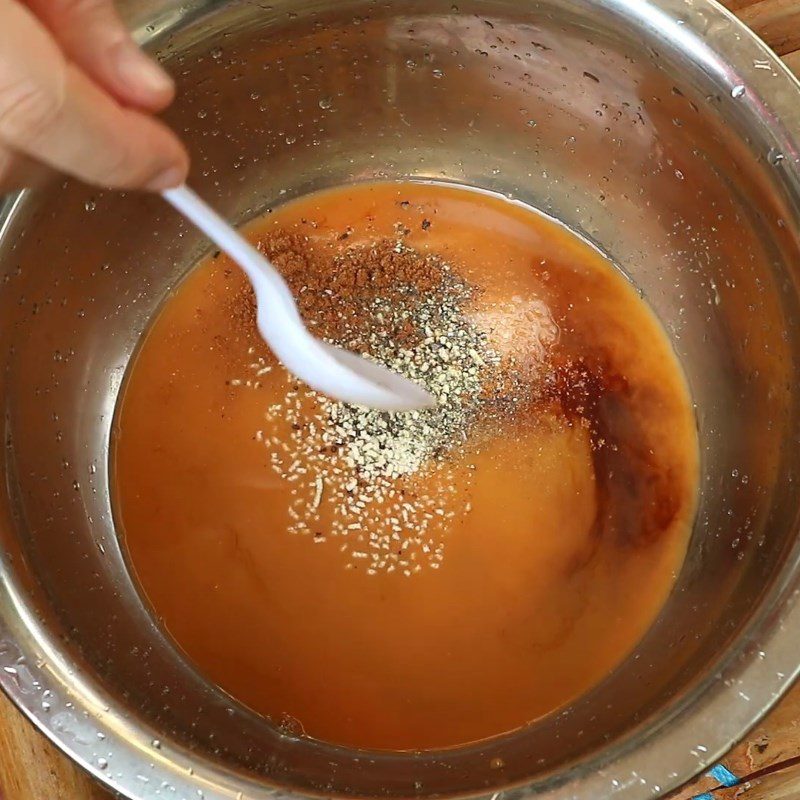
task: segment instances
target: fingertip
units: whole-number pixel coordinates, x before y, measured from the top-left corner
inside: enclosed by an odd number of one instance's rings
[[[157,111],[166,108],[174,98],[175,88],[173,80],[161,66],[144,53],[130,39],[120,42],[112,51],[110,61],[120,93],[131,103],[139,107]]]
[[[184,146],[175,138],[170,158],[159,166],[148,180],[143,183],[142,188],[151,191],[160,192],[177,186],[185,182],[189,171],[189,158]]]
[[[189,171],[189,156],[183,144],[173,131],[162,122],[140,111],[128,109],[122,110],[122,115],[113,125],[120,132],[114,143],[116,151],[113,157],[106,157],[106,169],[102,170],[99,164],[92,165],[95,175],[94,181],[111,188],[140,189],[158,191],[175,186],[184,181]]]
[[[152,191],[162,191],[179,185],[186,180],[189,170],[190,163],[188,154],[183,144],[173,132],[159,125],[161,135],[166,134],[166,137],[161,139],[158,149],[161,155],[160,162],[146,181],[142,182],[142,188]]]
[[[149,181],[144,187],[145,189],[156,192],[161,192],[168,189],[175,188],[186,181],[187,171],[181,166],[171,166],[160,172]]]

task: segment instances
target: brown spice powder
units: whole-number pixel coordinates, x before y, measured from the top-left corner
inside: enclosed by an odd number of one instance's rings
[[[377,298],[393,303],[398,303],[408,310],[431,293],[447,291],[445,283],[450,275],[450,269],[439,257],[404,247],[401,241],[385,238],[368,245],[354,245],[337,252],[305,235],[293,232],[278,231],[263,237],[257,243],[258,250],[267,255],[286,280],[296,298],[301,316],[316,335],[356,349],[363,349],[367,311]],[[248,284],[230,302],[230,313],[235,325],[242,331],[253,330],[256,317],[255,298]],[[399,346],[412,345],[419,337],[419,332],[409,320],[403,319],[389,332]]]

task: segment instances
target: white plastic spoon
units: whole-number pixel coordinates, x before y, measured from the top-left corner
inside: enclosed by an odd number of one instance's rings
[[[229,255],[245,272],[253,287],[257,305],[257,325],[262,337],[286,369],[315,389],[336,400],[388,411],[410,410],[435,406],[435,399],[419,385],[372,361],[324,342],[312,336],[303,323],[288,285],[268,259],[264,256],[190,189],[184,185],[163,192],[163,197]]]

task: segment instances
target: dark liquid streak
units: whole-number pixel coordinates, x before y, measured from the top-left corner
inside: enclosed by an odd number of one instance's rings
[[[592,459],[597,486],[597,514],[592,537],[595,546],[575,568],[585,566],[601,538],[610,538],[618,548],[646,547],[670,530],[680,509],[679,489],[671,469],[659,463],[657,456],[646,447],[647,438],[642,417],[648,414],[647,399],[634,396],[628,380],[603,364],[603,356],[589,354],[574,360],[564,360],[556,367],[549,400],[572,425],[584,425],[590,434]]]

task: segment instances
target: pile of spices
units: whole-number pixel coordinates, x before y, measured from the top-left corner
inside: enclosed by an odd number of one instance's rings
[[[468,440],[474,448],[502,401],[519,394],[519,386],[509,387],[509,370],[468,311],[478,292],[437,255],[415,251],[399,237],[330,251],[300,234],[273,234],[258,243],[289,281],[304,318],[316,336],[371,358],[425,386],[437,400],[435,408],[406,412],[384,412],[332,401],[286,375],[282,401],[264,410],[268,428],[281,434],[255,434],[269,450],[272,469],[291,485],[289,532],[308,535],[319,544],[334,538],[348,558],[347,567],[367,570],[367,574],[396,570],[408,576],[441,565],[448,530],[457,515],[470,513],[469,503],[454,509],[455,486],[469,479],[469,469],[456,471],[453,456]],[[251,326],[255,313],[249,289],[236,300],[233,318]],[[243,384],[258,387],[258,379],[273,368],[267,357],[254,357],[252,377]]]

